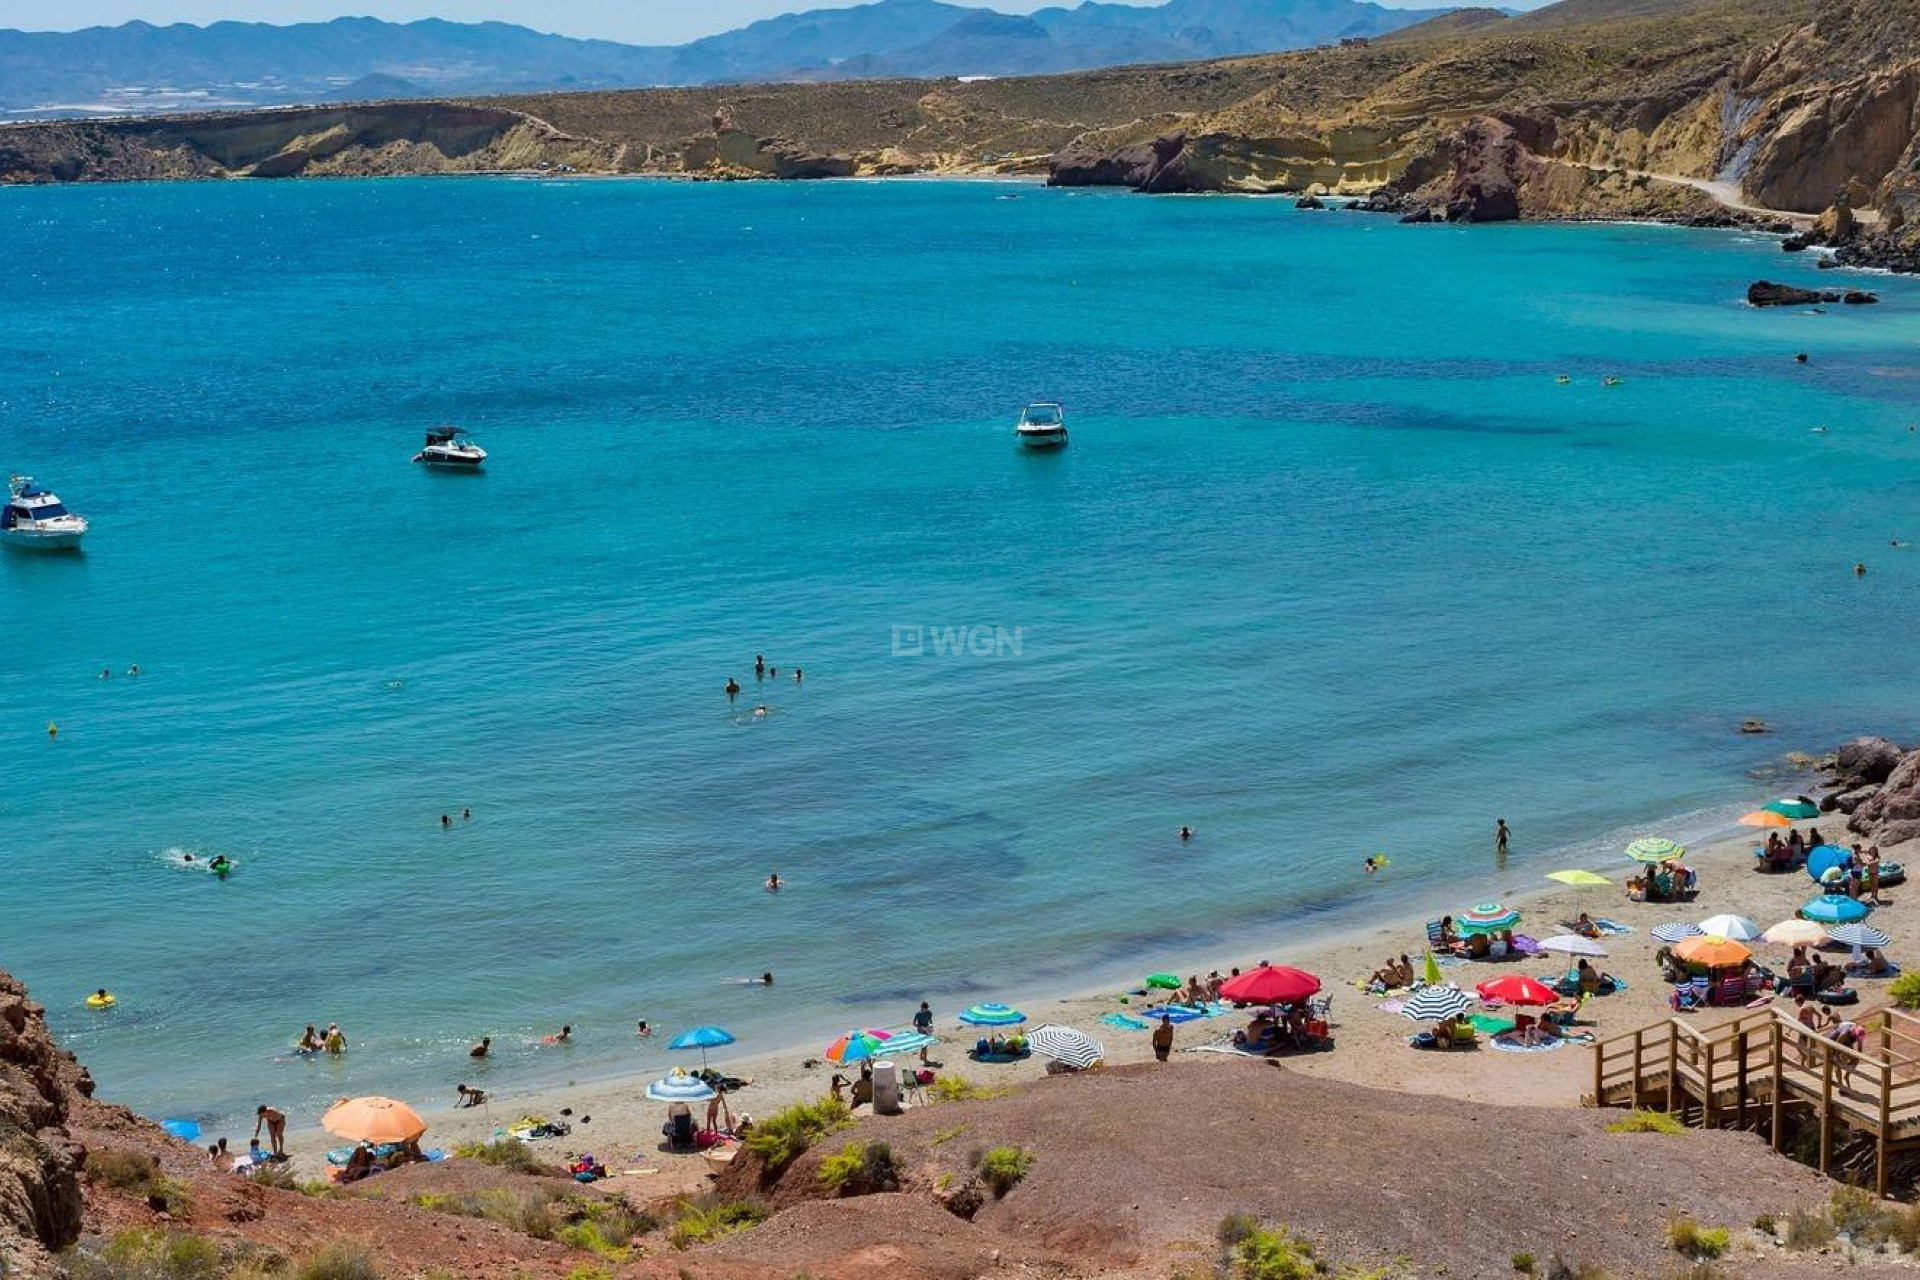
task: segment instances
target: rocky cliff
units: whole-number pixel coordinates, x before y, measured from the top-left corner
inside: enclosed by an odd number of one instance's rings
[[[33,1277],[58,1275],[50,1254],[74,1243],[81,1233],[83,1200],[79,1176],[85,1153],[73,1142],[66,1127],[73,1100],[91,1095],[93,1082],[70,1055],[58,1050],[46,1028],[41,1007],[28,1001],[24,987],[0,971],[0,1275]]]

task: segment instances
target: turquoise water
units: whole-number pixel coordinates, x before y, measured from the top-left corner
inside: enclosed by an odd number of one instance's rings
[[[36,474],[95,522],[84,557],[0,556],[0,802],[11,884],[0,901],[0,964],[28,981],[110,1095],[155,1114],[229,1115],[270,1097],[306,1121],[325,1099],[362,1088],[445,1102],[478,1034],[496,1036],[493,1089],[662,1063],[629,1036],[633,1018],[728,1025],[747,1049],[826,1040],[848,1024],[1077,983],[1215,947],[1281,952],[1315,927],[1591,859],[1620,832],[1703,830],[1771,790],[1746,771],[1860,729],[1911,730],[1920,700],[1904,651],[1920,623],[1920,522],[1917,285],[1886,279],[1880,308],[1762,314],[1739,303],[1749,279],[1816,276],[1766,240],[1654,227],[1421,228],[1252,200],[1143,198],[984,184],[730,185],[444,180],[0,190],[0,465]],[[467,425],[494,455],[484,476],[438,476],[407,465],[424,425]],[[1062,456],[1021,456],[1009,436],[1020,405],[1064,399],[1074,440]],[[355,1046],[343,1064],[283,1060],[302,1024],[339,1020]],[[895,627],[976,628],[978,652],[895,655]],[[1497,814],[1515,826],[1514,865],[1494,881],[1488,833]],[[177,865],[181,850],[240,859],[226,883]],[[579,1032],[570,1051],[525,1047],[565,1021]],[[107,1016],[79,1004],[99,984],[122,998]],[[1729,732],[1754,714],[1782,730],[1766,740]],[[773,969],[773,991],[727,981]],[[756,651],[783,674],[756,686]]]

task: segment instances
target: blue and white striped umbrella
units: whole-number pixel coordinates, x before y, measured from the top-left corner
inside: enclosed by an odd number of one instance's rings
[[[1654,927],[1650,932],[1653,938],[1669,944],[1675,944],[1689,937],[1703,936],[1704,931],[1694,924],[1683,922],[1671,922]]]
[[[644,1095],[651,1100],[670,1103],[679,1102],[689,1103],[708,1100],[716,1096],[714,1090],[703,1081],[677,1067],[667,1077],[649,1084]]]
[[[1103,1059],[1104,1047],[1085,1033],[1072,1028],[1047,1024],[1033,1029],[1026,1036],[1027,1042],[1033,1050],[1073,1068],[1084,1069]]]
[[[1835,926],[1827,929],[1827,936],[1835,942],[1853,948],[1884,948],[1892,942],[1889,936],[1877,928],[1860,923],[1850,923]]]
[[[1004,1026],[1020,1024],[1027,1019],[1024,1013],[1000,1003],[982,1003],[974,1006],[958,1014],[959,1021],[976,1026]]]
[[[924,1047],[929,1047],[940,1043],[936,1037],[912,1031],[894,1033],[883,1044],[875,1057],[885,1057],[914,1052]]]
[[[1464,992],[1452,987],[1428,985],[1417,990],[1402,1003],[1400,1011],[1403,1015],[1416,1021],[1437,1021],[1460,1015],[1472,1006],[1473,1000]]]

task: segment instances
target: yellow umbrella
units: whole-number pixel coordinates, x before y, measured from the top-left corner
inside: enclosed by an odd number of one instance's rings
[[[1684,962],[1701,965],[1711,969],[1738,967],[1751,957],[1751,951],[1740,943],[1715,934],[1684,939],[1674,946],[1673,955]]]
[[[1427,985],[1436,986],[1440,985],[1442,981],[1441,971],[1432,952],[1428,951],[1425,957],[1423,979]]]
[[[322,1124],[327,1131],[348,1140],[373,1144],[404,1143],[418,1140],[428,1128],[423,1119],[407,1104],[385,1097],[369,1096],[339,1101],[323,1115]]]
[[[1767,828],[1785,828],[1793,826],[1793,820],[1771,810],[1757,810],[1742,816],[1738,821],[1740,825]]]
[[[1570,886],[1585,887],[1609,886],[1612,882],[1606,877],[1590,871],[1580,870],[1564,870],[1547,874],[1547,878]]]

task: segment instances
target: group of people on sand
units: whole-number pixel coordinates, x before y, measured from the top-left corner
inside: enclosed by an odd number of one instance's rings
[[[1455,928],[1453,915],[1446,915],[1440,921],[1435,941],[1439,948],[1459,957],[1477,960],[1503,957],[1514,953],[1514,938],[1511,928],[1494,932],[1478,931],[1463,935]]]
[[[307,1024],[293,1049],[297,1054],[308,1055],[324,1052],[336,1056],[343,1055],[347,1049],[347,1039],[337,1023],[330,1023],[324,1035],[317,1031],[315,1024]]]
[[[1408,955],[1403,953],[1397,960],[1390,958],[1367,979],[1366,987],[1386,991],[1414,987],[1417,977],[1413,964]]]
[[[1861,1024],[1841,1017],[1825,1005],[1809,1000],[1803,992],[1794,992],[1794,1018],[1811,1033],[1797,1045],[1802,1065],[1813,1066],[1815,1061],[1811,1036],[1823,1036],[1857,1052],[1863,1050],[1867,1032]],[[1852,1059],[1841,1055],[1836,1061],[1843,1076],[1851,1073]]]

